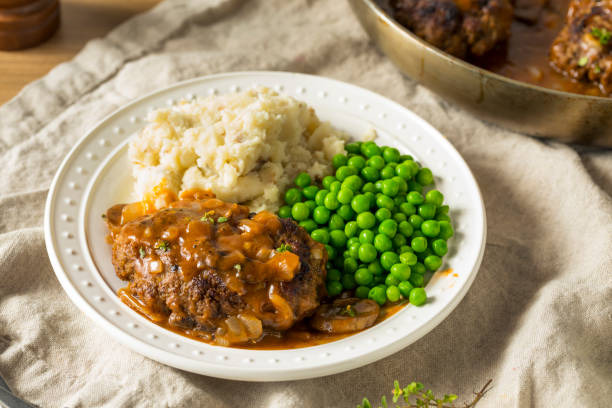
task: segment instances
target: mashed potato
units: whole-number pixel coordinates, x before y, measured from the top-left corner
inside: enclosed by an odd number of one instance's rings
[[[332,171],[331,160],[334,155],[343,151],[346,135],[318,119],[313,109],[304,103],[290,97],[282,96],[267,88],[256,88],[244,92],[220,96],[214,96],[192,102],[183,102],[173,107],[152,112],[148,118],[148,123],[132,140],[129,147],[129,156],[136,181],[135,190],[141,200],[160,183],[175,193],[192,188],[210,189],[222,200],[248,204],[255,212],[263,209],[276,210],[282,203],[282,192],[289,187],[298,172],[306,171],[314,178],[320,178]]]

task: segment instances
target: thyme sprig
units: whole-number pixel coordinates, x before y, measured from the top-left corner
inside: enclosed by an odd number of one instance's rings
[[[456,394],[446,394],[440,398],[435,396],[432,390],[424,390],[424,384],[417,382],[412,382],[402,389],[396,379],[392,393],[392,401],[393,405],[389,405],[386,396],[381,396],[381,403],[380,407],[385,408],[393,407],[402,408],[424,408],[428,407],[445,408],[458,408],[458,406],[453,404],[458,398]],[[480,390],[474,393],[474,399],[470,402],[465,402],[461,408],[473,408],[484,396],[490,389],[491,379]],[[361,404],[357,405],[357,408],[374,408],[369,400],[364,398]],[[401,396],[404,400],[401,406],[397,404]]]

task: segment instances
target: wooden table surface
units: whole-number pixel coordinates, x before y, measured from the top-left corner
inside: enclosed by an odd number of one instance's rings
[[[48,41],[30,49],[8,52],[0,51],[0,104],[4,103],[14,96],[28,83],[44,75],[52,68],[60,63],[70,59],[91,39],[103,36],[122,22],[134,15],[151,8],[161,0],[60,0],[61,6],[61,24],[59,30]]]

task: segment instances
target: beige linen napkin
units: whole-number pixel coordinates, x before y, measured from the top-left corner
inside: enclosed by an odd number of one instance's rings
[[[495,385],[480,407],[608,407],[612,400],[612,152],[537,140],[482,123],[401,76],[391,63],[372,46],[344,1],[270,0],[248,1],[218,0],[168,0],[149,12],[128,21],[105,38],[90,42],[73,61],[60,66],[26,88],[14,99],[0,108],[0,161],[3,171],[0,180],[0,371],[17,395],[44,407],[150,407],[154,406],[259,407],[354,407],[364,395],[373,399],[390,391],[394,378],[401,382],[420,381],[441,392],[452,392],[467,396],[491,377]],[[159,364],[118,345],[72,304],[57,281],[48,260],[42,232],[43,205],[53,174],[72,145],[97,121],[125,103],[155,89],[196,76],[237,70],[285,70],[328,76],[362,86],[386,96],[415,111],[444,133],[466,159],[482,188],[488,216],[488,241],[483,265],[469,293],[453,313],[431,333],[399,353],[366,367],[324,378],[280,383],[241,383],[194,375]]]

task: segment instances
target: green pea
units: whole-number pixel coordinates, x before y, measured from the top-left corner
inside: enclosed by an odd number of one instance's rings
[[[432,250],[435,254],[441,257],[445,255],[448,251],[447,242],[442,239],[437,239],[436,241],[435,239],[431,245]]]
[[[327,280],[330,281],[339,281],[341,278],[341,272],[337,269],[331,269],[327,271]]]
[[[357,174],[357,170],[353,167],[351,167],[344,165],[346,166],[342,166],[337,169],[335,175],[338,181],[342,182],[343,181],[349,176]]]
[[[393,180],[398,183],[399,187],[399,194],[403,194],[407,193],[408,187],[408,185],[406,181],[400,177],[396,176],[390,179]],[[404,197],[402,197],[402,202],[404,201]]]
[[[383,149],[383,157],[387,163],[398,162],[400,158],[400,154],[397,148],[387,147]]]
[[[439,207],[442,205],[444,198],[443,194],[440,191],[436,190],[431,190],[425,194],[425,203],[432,204],[437,207]]]
[[[392,285],[388,287],[386,291],[386,295],[387,299],[391,302],[395,302],[399,301],[400,297],[400,291],[398,287],[394,285]]]
[[[351,189],[342,187],[338,193],[337,196],[337,200],[342,204],[347,204],[351,202],[354,195],[353,191]]]
[[[414,214],[415,215],[411,215],[408,219],[408,222],[412,225],[414,229],[420,229],[421,226],[424,220],[423,219],[421,216]]]
[[[382,179],[390,179],[395,176],[395,169],[392,167],[388,165],[387,165],[380,171],[380,175]]]
[[[325,176],[322,181],[322,184],[325,189],[329,190],[330,187],[333,182],[337,181],[335,177],[330,175],[331,176]]]
[[[326,196],[324,200],[324,205],[327,209],[331,210],[335,210],[340,207],[340,203],[337,198],[337,194],[333,192],[329,192]]]
[[[421,168],[416,175],[415,178],[418,183],[424,186],[428,185],[433,184],[434,181],[432,171],[428,168]]]
[[[384,270],[378,260],[375,260],[368,265],[368,269],[373,275],[378,276],[383,274]]]
[[[297,221],[302,221],[308,219],[308,218],[310,214],[310,210],[306,204],[301,202],[298,202],[293,205],[291,210],[291,214],[293,218]]]
[[[450,222],[446,221],[439,221],[440,232],[439,237],[443,239],[447,240],[453,236],[454,235],[454,231],[452,226],[451,226]]]
[[[402,296],[407,299],[409,298],[410,291],[414,288],[412,285],[409,281],[403,281],[398,285],[398,289],[399,289]]]
[[[367,166],[373,167],[374,168],[379,171],[383,169],[385,166],[385,161],[382,156],[378,155],[374,155],[367,160]]]
[[[412,158],[411,159],[405,160],[401,163],[408,166],[409,167],[410,167],[411,172],[411,176],[410,178],[414,177],[418,172],[420,167],[419,166]]]
[[[341,188],[342,184],[340,181],[336,180],[337,181],[332,182],[329,188],[329,191],[332,193],[338,193]]]
[[[370,192],[367,192],[363,194],[368,198],[370,207],[374,207],[376,204],[376,196],[375,194]]]
[[[359,192],[362,187],[364,183],[362,179],[359,176],[355,175],[351,175],[346,178],[342,183],[342,188],[347,188],[351,190],[355,193]]]
[[[451,219],[448,215],[444,214],[437,214],[435,219],[438,221],[445,221],[450,222],[451,220]]]
[[[413,180],[409,180],[411,181],[408,181],[408,190],[410,191],[414,191],[419,193],[422,194],[423,190],[423,186],[417,182]]]
[[[387,179],[383,181],[382,189],[382,193],[390,197],[394,197],[398,194],[399,190],[399,185],[395,180],[391,179]]]
[[[376,198],[376,205],[380,208],[385,208],[389,210],[393,210],[395,204],[392,198],[389,197],[385,195],[381,195]]]
[[[440,232],[440,229],[439,222],[434,220],[427,220],[423,222],[421,226],[421,230],[425,236],[430,237],[437,237]]]
[[[357,270],[354,275],[355,282],[359,285],[366,286],[370,284],[373,280],[373,276],[372,273],[367,269],[363,268]]]
[[[346,273],[342,276],[341,280],[343,287],[348,290],[355,288],[357,285],[356,281],[355,283],[354,275],[351,273]]]
[[[370,288],[366,286],[358,286],[355,291],[355,296],[361,299],[367,299],[369,294]]]
[[[336,212],[344,221],[348,221],[353,220],[355,216],[355,212],[353,210],[350,205],[346,204],[341,206],[340,207]]]
[[[414,231],[412,235],[412,238],[420,237],[424,237],[424,235],[420,229],[418,229]]]
[[[376,302],[381,306],[385,304],[387,299],[386,296],[386,289],[376,286],[378,287],[371,288],[368,294],[368,298],[375,301]]]
[[[404,214],[400,212],[393,214],[393,218],[398,224],[402,222],[407,221],[407,216]]]
[[[371,230],[367,229],[361,231],[359,235],[359,239],[360,243],[367,243],[372,244],[374,240],[374,234]]]
[[[338,248],[343,248],[346,244],[347,238],[344,232],[340,230],[333,230],[329,232],[330,239],[330,243],[333,247]]]
[[[363,262],[368,263],[372,262],[376,259],[377,255],[377,252],[375,248],[372,244],[368,243],[364,243],[360,245],[359,250],[359,260]]]
[[[422,275],[426,272],[426,268],[425,267],[421,262],[417,262],[412,268],[412,271],[416,274]]]
[[[376,211],[375,215],[376,219],[380,222],[381,222],[387,219],[390,219],[392,215],[391,211],[387,208],[380,208]]]
[[[329,281],[327,284],[327,290],[328,296],[333,297],[338,295],[342,292],[343,288],[343,285],[338,281]]]
[[[359,228],[364,229],[369,229],[373,227],[376,223],[376,217],[370,212],[368,210],[357,215],[356,220],[359,227]]]
[[[386,276],[384,283],[388,286],[395,286],[399,284],[400,282],[401,281],[394,276],[390,274]]]
[[[412,273],[410,278],[409,281],[414,287],[422,287],[424,284],[424,278],[423,274]]]
[[[345,223],[341,216],[337,214],[332,214],[329,221],[329,226],[330,230],[343,230],[345,225]]]
[[[400,262],[409,266],[413,266],[417,264],[417,257],[414,253],[410,252],[404,252],[399,256]]]
[[[397,231],[397,222],[393,220],[389,219],[383,221],[379,224],[378,231],[378,232],[387,236],[390,238],[392,238],[396,235]]]
[[[413,233],[414,229],[410,222],[406,221],[403,221],[398,224],[398,229],[401,234],[407,238],[411,236]]]
[[[400,161],[403,162],[407,160],[413,160],[413,157],[410,155],[401,155],[400,157]]]
[[[412,248],[408,245],[402,245],[397,252],[401,255],[402,254],[406,252],[413,252]]]
[[[399,208],[401,212],[407,216],[411,215],[416,214],[416,208],[414,204],[408,202],[404,202],[400,204]]]
[[[329,234],[326,230],[318,228],[313,231],[312,230],[311,237],[316,241],[324,244],[328,244],[329,240]]]
[[[356,259],[351,257],[349,258],[345,258],[343,262],[343,271],[347,274],[353,274],[358,268],[358,264]]]
[[[359,229],[359,228],[356,221],[351,221],[346,223],[344,231],[345,231],[346,236],[350,238],[356,235]]]
[[[419,215],[424,219],[430,219],[434,218],[436,212],[436,208],[435,205],[431,204],[421,204],[423,205],[419,205],[418,210]]]
[[[382,234],[377,234],[374,239],[374,246],[378,252],[382,253],[391,250],[393,246],[392,243],[391,239],[386,235]]]
[[[295,185],[301,188],[305,188],[311,184],[311,178],[309,174],[305,172],[301,172],[301,173],[297,175],[294,181]]]
[[[410,291],[409,298],[410,303],[416,306],[421,306],[426,303],[427,299],[427,297],[426,293],[424,289],[419,287],[416,287]]]
[[[324,224],[328,222],[331,213],[329,209],[321,205],[316,207],[313,211],[313,218],[316,223],[320,224]]]
[[[380,147],[375,144],[376,143],[369,141],[371,142],[366,142],[361,145],[361,149],[360,150],[362,154],[366,157],[370,158],[377,155],[381,155],[381,151]]]
[[[373,182],[379,179],[379,171],[375,168],[371,166],[366,166],[361,170],[361,174],[365,180],[372,182]]]
[[[348,238],[347,242],[347,246],[349,246],[355,244],[360,244],[359,238],[355,236]]]
[[[285,201],[287,205],[292,206],[296,203],[302,200],[302,194],[300,190],[296,188],[289,188],[285,194]]]
[[[424,252],[427,248],[427,239],[423,237],[417,237],[412,239],[411,244],[412,249],[416,252]]]
[[[435,255],[428,255],[424,260],[424,264],[427,270],[432,271],[432,272],[437,270],[441,267],[442,263],[442,260],[439,256]]]
[[[423,203],[424,202],[424,198],[420,192],[416,191],[411,191],[407,194],[406,201],[409,203],[415,205],[419,205]]]
[[[449,211],[449,206],[447,205],[441,205],[443,206],[439,206],[439,208],[437,210],[437,214],[442,214],[447,215]]]
[[[323,206],[324,204],[324,200],[326,196],[329,192],[330,191],[326,189],[322,189],[318,191],[315,197],[315,203],[319,206]]]
[[[383,182],[385,180],[376,180],[378,181],[374,182],[375,189],[377,193],[381,193],[382,192],[382,188]]]
[[[411,274],[411,270],[410,266],[404,263],[399,263],[397,264],[396,264],[391,267],[390,274],[397,278],[397,279],[401,281],[405,281],[409,279]]]
[[[381,265],[385,270],[389,271],[394,264],[399,263],[399,257],[396,253],[389,251],[383,253],[380,257],[380,261]]]
[[[348,256],[352,257],[353,258],[358,259],[359,255],[359,251],[360,243],[358,242],[356,243],[352,243],[352,244],[348,246]]]
[[[319,189],[318,187],[314,185],[310,185],[310,186],[305,187],[302,191],[303,196],[307,199],[310,200],[314,200]]]
[[[316,208],[317,204],[312,200],[308,200],[303,203],[308,207],[311,212]]]
[[[348,161],[348,166],[353,167],[359,171],[363,169],[366,165],[366,160],[361,156],[352,156]]]
[[[333,156],[332,161],[333,167],[336,169],[347,164],[348,160],[347,156],[343,154],[337,154]]]
[[[360,142],[353,142],[345,145],[345,150],[349,153],[355,154],[359,154],[360,152],[361,147],[362,143]]]
[[[279,217],[283,218],[287,218],[291,217],[291,207],[287,205],[286,205],[279,208],[278,213]]]
[[[404,163],[403,163],[396,166],[395,171],[396,175],[406,180],[407,180],[411,179],[413,175],[410,166]]]
[[[351,202],[351,206],[354,211],[358,214],[369,210],[370,206],[370,200],[365,195],[361,194],[355,196]]]
[[[364,184],[361,190],[363,193],[367,193],[369,192],[371,193],[375,193],[376,191],[376,189],[374,183],[370,182],[368,182]]]
[[[392,239],[393,243],[393,247],[397,249],[401,248],[402,246],[406,245],[407,241],[407,238],[401,234],[396,234],[394,238]]]
[[[310,233],[316,229],[318,227],[317,226],[316,222],[311,219],[310,219],[299,222],[301,223],[298,224],[303,228],[309,233]]]

